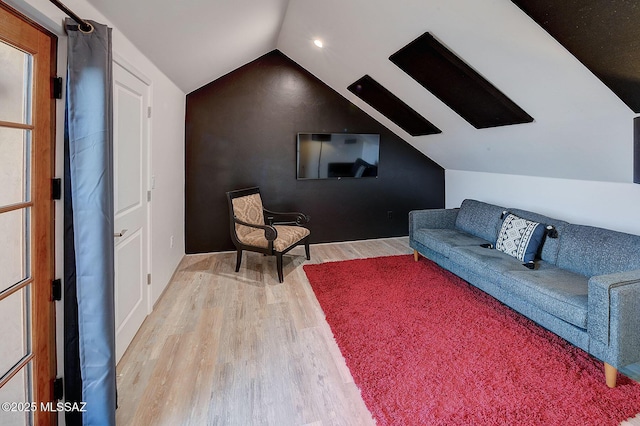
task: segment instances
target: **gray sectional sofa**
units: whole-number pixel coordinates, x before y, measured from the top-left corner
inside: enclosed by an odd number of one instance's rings
[[[614,388],[618,369],[640,361],[640,236],[593,227],[573,224],[524,210],[493,205],[474,200],[465,200],[459,209],[441,209],[412,211],[409,215],[409,236],[416,260],[422,255],[450,271],[603,362],[607,385]],[[534,263],[527,263],[495,247],[507,215],[525,220],[528,225],[539,223],[546,229]]]

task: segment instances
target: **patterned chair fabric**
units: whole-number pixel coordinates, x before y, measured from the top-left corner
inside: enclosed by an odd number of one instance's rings
[[[232,239],[238,250],[236,270],[238,273],[243,250],[257,251],[262,253],[275,255],[277,258],[278,276],[281,283],[283,281],[282,264],[282,255],[299,244],[304,244],[307,257],[310,260],[308,239],[310,232],[308,228],[289,224],[271,224],[272,215],[288,216],[290,221],[292,216],[296,218],[294,223],[300,224],[308,222],[308,217],[300,213],[277,213],[269,211],[269,225],[266,227],[265,212],[258,188],[249,188],[244,190],[227,192],[230,210]],[[270,240],[275,229],[275,237],[270,247]],[[248,226],[237,222],[239,221],[249,224],[256,225],[256,227]],[[270,235],[269,239],[265,236],[265,232]]]
[[[259,225],[265,225],[262,201],[259,193],[257,193],[241,197],[235,198],[232,201],[234,215],[243,222]],[[239,240],[248,245],[256,245],[245,239],[246,236],[256,231],[260,231],[264,235],[264,231],[260,230],[236,223],[235,226],[237,236]]]
[[[277,232],[277,237],[273,242],[273,248],[277,251],[283,251],[290,246],[306,237],[310,234],[309,230],[303,227],[282,225],[275,225],[274,227]],[[245,244],[258,247],[267,248],[268,246],[268,240],[265,238],[263,230],[253,230],[253,231],[238,238]]]

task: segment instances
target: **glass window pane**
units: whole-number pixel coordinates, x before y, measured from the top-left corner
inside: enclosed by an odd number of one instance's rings
[[[0,272],[0,292],[8,288],[30,276],[29,265],[30,256],[28,219],[30,208],[26,208],[0,214]]]
[[[30,200],[29,190],[30,150],[30,142],[31,130],[26,130],[0,127],[0,206],[4,206]]]
[[[27,286],[5,298],[0,301],[0,336],[2,336],[2,344],[0,347],[0,377],[4,376],[13,367],[29,354],[29,325],[25,319],[28,308]]]
[[[8,382],[0,389],[0,402],[17,403],[25,403],[32,402],[32,398],[29,391],[31,387],[29,383],[31,379],[31,363],[29,363]],[[0,425],[7,426],[20,426],[33,424],[32,412],[8,411],[0,410]],[[24,407],[23,404],[20,408]]]
[[[0,92],[2,95],[2,101],[0,104],[0,121],[5,121],[30,124],[31,70],[32,59],[30,55],[19,50],[5,43],[0,41],[0,68],[2,71],[2,77],[0,80]]]

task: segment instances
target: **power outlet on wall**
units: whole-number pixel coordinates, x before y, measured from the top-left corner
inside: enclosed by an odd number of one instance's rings
[[[390,220],[394,219],[393,218],[393,211],[387,211],[387,218]]]
[[[174,236],[170,236],[170,248],[173,248],[174,246]]]

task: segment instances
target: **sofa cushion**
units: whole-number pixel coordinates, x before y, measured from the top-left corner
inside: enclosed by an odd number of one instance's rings
[[[501,217],[502,213],[505,209],[502,207],[470,199],[466,199],[462,203],[455,222],[455,227],[460,230],[490,242],[495,243],[501,223]]]
[[[520,209],[508,208],[509,212],[525,219],[552,226],[557,230],[557,238],[552,238],[547,235],[544,237],[540,254],[541,259],[555,265],[557,260],[560,238],[565,231],[566,226],[569,226],[568,222],[556,219],[536,213]]]
[[[419,242],[428,248],[441,254],[448,258],[452,247],[465,246],[479,246],[488,242],[480,238],[454,229],[419,229],[414,232],[413,239]]]
[[[588,307],[588,277],[562,269],[541,260],[535,270],[515,270],[505,271],[504,276],[508,279],[501,284],[505,290],[521,297],[537,307],[563,320],[583,329],[587,329]]]
[[[510,213],[505,216],[495,244],[495,248],[526,263],[533,262],[537,254],[545,233],[545,225],[537,222],[527,220]]]
[[[559,267],[590,277],[594,276],[640,269],[640,236],[594,227],[570,224],[560,237],[560,244],[557,263]]]
[[[503,272],[516,269],[528,270],[520,261],[498,250],[476,246],[469,246],[465,247],[452,247],[450,251],[450,259],[466,269],[482,276],[488,277],[499,285],[502,283],[501,277]]]

